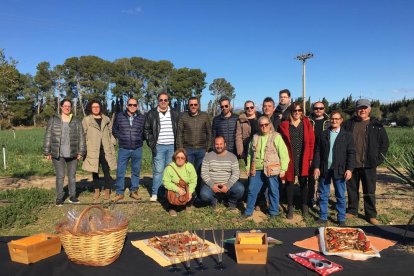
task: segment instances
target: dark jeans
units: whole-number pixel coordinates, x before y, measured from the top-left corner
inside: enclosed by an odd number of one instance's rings
[[[59,201],[63,200],[64,196],[64,191],[63,191],[65,172],[65,167],[67,168],[68,184],[69,197],[76,197],[76,171],[78,160],[75,158],[65,158],[61,157],[59,158],[53,158],[52,161],[55,168],[56,176],[56,192],[57,196],[56,197]]]
[[[317,184],[313,176],[313,175],[309,175],[308,178],[308,204],[311,208],[315,203],[316,205],[317,200],[319,197],[319,188],[316,192],[316,184]],[[313,174],[313,170],[312,169],[312,174]]]
[[[359,192],[360,182],[362,182],[364,205],[365,215],[367,219],[376,218],[377,214],[376,205],[376,200],[375,196],[377,175],[376,172],[376,167],[372,168],[355,168],[353,171],[352,178],[347,182],[348,204],[348,213],[355,215],[358,215],[359,203]]]
[[[264,174],[263,170],[257,170],[255,176],[250,176],[249,181],[247,204],[245,212],[246,215],[252,215],[257,196],[262,189],[265,183],[268,187],[269,199],[270,204],[269,211],[270,215],[278,215],[279,211],[279,185],[278,176],[274,176],[268,177]]]
[[[236,206],[239,200],[241,200],[244,194],[244,189],[245,191],[244,185],[238,181],[226,192],[228,193],[224,194],[220,193],[220,197],[222,195],[226,197],[228,200],[229,205]],[[212,204],[213,202],[217,202],[217,194],[214,193],[210,186],[206,185],[208,184],[203,183],[201,187],[200,196],[201,200],[204,202]]]
[[[298,178],[300,187],[300,191],[301,205],[305,205],[307,204],[308,194],[308,189],[307,176],[301,177],[303,176],[299,176]],[[294,182],[288,182],[287,180],[286,185],[286,194],[287,198],[288,206],[293,206],[294,200],[294,186],[295,186]]]
[[[99,162],[98,166],[99,166],[99,164],[102,169],[104,176],[104,188],[106,189],[110,189],[111,187],[111,182],[110,169],[108,164],[105,158],[105,154],[103,150],[101,150],[100,153],[99,158]],[[99,177],[99,173],[92,173],[93,179],[94,189],[98,189],[100,188]]]
[[[334,185],[336,201],[337,218],[338,222],[345,222],[346,216],[346,198],[345,194],[346,188],[345,179],[343,178],[336,179],[334,176],[333,170],[329,170],[326,177],[321,177],[319,181],[320,201],[320,217],[323,221],[328,219],[328,204],[330,193],[330,188],[332,180]]]
[[[134,150],[119,148],[118,153],[117,169],[116,180],[116,193],[123,196],[125,189],[125,176],[129,160],[131,160],[131,183],[130,192],[134,192],[138,190],[139,186],[140,174],[140,170],[143,151],[143,147],[140,147]]]
[[[186,151],[188,156],[188,161],[193,164],[194,167],[198,175],[200,173],[201,165],[206,153],[206,151],[207,150],[203,149],[185,148]]]

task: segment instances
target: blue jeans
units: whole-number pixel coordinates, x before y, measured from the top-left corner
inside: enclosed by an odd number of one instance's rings
[[[131,159],[131,185],[130,192],[138,191],[139,183],[140,171],[143,149],[140,147],[134,150],[119,148],[118,155],[117,167],[116,178],[116,193],[123,196],[125,189],[125,176],[129,160]]]
[[[193,164],[194,167],[197,173],[199,173],[201,165],[206,153],[206,151],[207,150],[203,149],[185,148],[186,151],[188,156],[188,161]]]
[[[328,216],[328,203],[330,192],[330,188],[331,180],[333,180],[335,192],[336,200],[336,209],[338,213],[337,218],[338,222],[345,222],[346,214],[346,199],[345,195],[346,187],[345,178],[335,179],[333,174],[333,170],[329,170],[326,178],[321,177],[319,182],[320,200],[319,199],[320,205],[320,219],[327,220]]]
[[[76,197],[76,170],[78,161],[77,158],[68,158],[60,157],[58,158],[53,158],[52,161],[55,168],[56,176],[56,191],[57,197],[56,195],[57,200],[63,200],[64,196],[64,191],[63,186],[64,188],[65,167],[67,168],[68,184],[69,197]]]
[[[238,181],[237,182],[233,184],[226,194],[222,194],[228,199],[229,206],[230,205],[235,207],[240,199],[243,197],[244,192],[244,188],[243,184]],[[204,202],[212,204],[213,202],[217,202],[217,196],[213,191],[207,184],[203,183],[201,188],[200,195],[201,200]]]
[[[253,212],[254,206],[256,202],[257,197],[263,185],[266,184],[268,185],[268,194],[270,206],[269,209],[269,215],[279,215],[279,183],[278,176],[274,176],[268,177],[264,174],[263,170],[257,170],[255,176],[250,176],[249,181],[247,200],[247,204],[245,214],[250,216]]]
[[[172,157],[174,153],[174,146],[173,144],[169,145],[165,145],[157,144],[156,147],[156,154],[153,158],[153,176],[152,191],[152,195],[161,195],[161,193],[159,193],[159,189],[162,183],[163,172],[166,166],[172,161]]]

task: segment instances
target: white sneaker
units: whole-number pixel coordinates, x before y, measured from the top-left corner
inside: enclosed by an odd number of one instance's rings
[[[157,195],[152,195],[150,199],[150,202],[156,202],[157,200]]]

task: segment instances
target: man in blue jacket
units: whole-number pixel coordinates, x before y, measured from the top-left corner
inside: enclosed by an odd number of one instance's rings
[[[221,97],[219,101],[220,106],[221,110],[221,114],[217,115],[213,120],[212,127],[212,144],[217,136],[224,136],[227,146],[227,151],[235,154],[236,152],[235,140],[236,132],[236,125],[238,118],[238,116],[234,114],[231,110],[232,109],[229,98],[225,97]],[[214,148],[214,145],[211,146]]]
[[[127,102],[127,107],[126,111],[118,113],[115,118],[112,130],[114,137],[118,139],[119,146],[116,179],[116,195],[113,201],[116,202],[124,198],[125,184],[125,176],[129,160],[131,160],[131,180],[130,197],[139,201],[140,198],[138,194],[140,171],[142,157],[143,135],[145,116],[136,111],[138,110],[138,104],[136,99],[130,98]]]

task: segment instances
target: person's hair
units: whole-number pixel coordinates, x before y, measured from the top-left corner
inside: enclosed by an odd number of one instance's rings
[[[314,110],[314,106],[319,103],[323,105],[325,107],[324,103],[321,101],[317,101],[313,103],[312,106],[312,110]]]
[[[170,97],[168,93],[166,92],[160,92],[157,97],[158,101],[160,97],[160,96],[164,95],[167,96],[167,97],[169,101]]]
[[[87,115],[93,114],[92,113],[92,105],[94,104],[98,104],[100,108],[100,114],[102,114],[102,105],[100,101],[95,99],[94,99],[90,101],[89,101],[87,105],[86,110]]]
[[[342,120],[344,118],[342,114],[339,110],[335,110],[331,112],[330,117],[331,117],[336,114],[340,114],[339,115]]]
[[[230,105],[230,99],[228,97],[224,96],[219,99],[220,106],[223,101],[228,101]]]
[[[262,134],[263,134],[262,130],[260,126],[261,121],[266,120],[267,120],[267,123],[268,121],[270,127],[270,131],[274,131],[274,127],[271,121],[267,116],[264,115],[262,116],[258,119],[259,131],[260,136]]]
[[[178,148],[174,153],[172,157],[173,162],[176,162],[176,157],[179,153],[183,153],[186,159],[185,161],[187,162],[188,160],[188,155],[185,149],[183,148]]]
[[[63,98],[60,102],[60,107],[62,107],[65,102],[69,102],[71,104],[71,108],[73,105],[72,101],[67,98],[64,99]]]
[[[137,103],[138,105],[138,100],[133,97],[130,97],[127,101],[127,105],[128,105],[130,100],[135,100]]]
[[[291,96],[291,92],[287,89],[282,89],[284,90],[280,90],[279,92],[279,96],[280,98],[281,94],[286,93],[290,99]]]
[[[218,135],[214,138],[214,143],[216,139],[221,138],[222,138],[225,144],[226,144],[226,140],[224,136]]]
[[[296,107],[300,107],[302,110],[301,118],[300,119],[302,120],[304,116],[304,112],[302,102],[297,101],[293,103],[292,103],[290,107],[290,114],[289,118],[291,122],[293,119],[293,117],[292,116],[296,108]]]
[[[244,106],[246,106],[246,104],[251,103],[255,106],[255,103],[251,100],[247,100],[246,102],[245,100]]]
[[[272,106],[275,106],[275,103],[272,97],[266,97],[263,101],[263,106],[264,104],[264,103],[269,102],[270,102],[274,105]]]
[[[191,100],[196,100],[199,105],[200,105],[200,101],[198,97],[193,96],[189,98],[188,103],[188,105]]]

